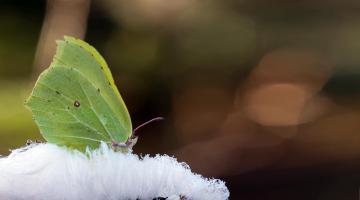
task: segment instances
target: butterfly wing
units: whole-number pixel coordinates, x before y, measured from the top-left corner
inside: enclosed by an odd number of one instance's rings
[[[65,37],[66,40],[58,41],[58,47],[52,63],[49,68],[42,73],[37,81],[32,93],[26,103],[32,112],[35,121],[39,127],[41,133],[47,141],[57,144],[83,149],[87,146],[94,148],[98,147],[100,141],[110,142],[125,142],[130,136],[132,132],[131,120],[126,107],[115,84],[110,71],[106,63],[100,54],[91,46],[83,41],[70,37]]]

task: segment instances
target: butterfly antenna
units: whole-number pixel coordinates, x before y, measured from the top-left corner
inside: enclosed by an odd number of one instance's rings
[[[135,137],[135,134],[137,130],[151,123],[156,121],[160,121],[166,119],[163,117],[157,117],[155,118],[154,118],[136,127],[133,131],[133,137]]]

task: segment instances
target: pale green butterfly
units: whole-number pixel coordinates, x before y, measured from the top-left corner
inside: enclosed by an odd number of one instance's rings
[[[105,142],[117,150],[131,148],[136,143],[137,138],[134,134],[137,129],[148,123],[163,118],[155,118],[133,130],[129,113],[119,92],[115,84],[109,68],[101,55],[97,52],[95,48],[83,41],[69,36],[64,36],[65,40],[57,41],[57,50],[50,67],[40,75],[30,96],[26,102],[26,106],[32,111],[34,119],[40,130],[40,132],[48,142],[75,148],[84,151],[86,147],[97,148],[101,142]]]

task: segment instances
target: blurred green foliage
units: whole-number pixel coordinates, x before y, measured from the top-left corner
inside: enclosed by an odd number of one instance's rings
[[[14,80],[10,81],[0,81],[0,108],[1,112],[0,119],[0,125],[1,129],[0,136],[1,137],[0,144],[0,151],[2,154],[7,152],[11,148],[16,148],[20,146],[24,146],[27,139],[40,139],[41,137],[38,133],[37,128],[32,119],[30,111],[24,107],[24,102],[27,97],[30,93],[29,83],[22,80]]]

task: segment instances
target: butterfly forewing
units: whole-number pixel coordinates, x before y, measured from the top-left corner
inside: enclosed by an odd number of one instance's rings
[[[93,47],[82,41],[67,37],[65,41],[59,41],[57,52],[49,69],[43,72],[40,76],[32,93],[27,102],[28,107],[32,110],[34,118],[39,127],[42,134],[49,142],[71,146],[82,149],[87,146],[97,147],[101,141],[110,142],[125,142],[131,134],[132,130],[130,117],[123,101],[116,87],[106,64],[102,57],[96,51]]]

